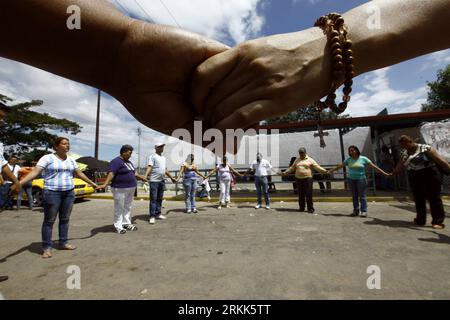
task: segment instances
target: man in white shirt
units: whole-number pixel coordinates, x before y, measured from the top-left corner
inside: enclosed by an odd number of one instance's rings
[[[264,194],[266,209],[270,209],[270,199],[268,189],[268,180],[267,176],[269,175],[271,171],[275,172],[272,166],[269,161],[264,159],[261,153],[257,153],[256,161],[253,161],[248,170],[247,173],[253,173],[255,177],[255,183],[257,194],[257,204],[254,209],[260,209],[262,202],[262,194]]]
[[[161,209],[165,186],[165,178],[166,174],[174,183],[176,181],[167,170],[166,167],[166,158],[161,154],[163,153],[165,144],[163,143],[157,143],[155,146],[155,154],[152,154],[149,158],[148,167],[144,176],[146,179],[150,175],[149,181],[150,187],[150,200],[149,211],[150,215],[149,224],[155,224],[155,219],[164,220],[167,218],[161,214]]]

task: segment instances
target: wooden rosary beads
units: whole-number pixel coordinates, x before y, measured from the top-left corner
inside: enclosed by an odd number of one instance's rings
[[[327,36],[330,46],[332,58],[332,92],[328,94],[326,100],[323,102],[319,100],[315,104],[319,113],[323,110],[327,108],[338,114],[344,112],[350,99],[350,94],[352,90],[353,78],[355,75],[353,61],[354,61],[351,41],[347,39],[347,28],[344,24],[344,19],[339,13],[332,13],[321,17],[315,22],[315,26],[320,27]],[[335,92],[342,77],[344,77],[343,100],[339,105],[335,104],[336,96]]]

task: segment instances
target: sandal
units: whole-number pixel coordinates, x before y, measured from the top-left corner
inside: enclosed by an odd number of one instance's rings
[[[445,227],[445,225],[443,224],[433,224],[432,227],[434,229],[444,229]]]
[[[76,248],[76,246],[69,244],[67,244],[63,246],[59,249],[64,250],[75,250]]]
[[[44,259],[47,259],[52,257],[51,249],[47,249],[43,250],[43,253],[41,257]]]

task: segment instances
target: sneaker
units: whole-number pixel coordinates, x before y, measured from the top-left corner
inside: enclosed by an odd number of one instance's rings
[[[314,214],[315,210],[311,209],[309,210],[308,211],[309,214]]]
[[[149,224],[155,224],[155,218],[153,217],[152,216],[149,220]]]
[[[299,212],[305,212],[305,208],[299,208]]]
[[[261,208],[261,205],[259,204],[258,203],[255,207],[255,209],[257,209]]]
[[[126,232],[126,230],[124,229],[120,229],[116,228],[116,233],[121,234],[125,234]]]
[[[222,206],[220,205],[216,208],[219,210],[221,210]]]
[[[367,212],[361,212],[360,217],[365,218],[369,215],[368,214]]]
[[[228,204],[226,204],[226,208],[230,208],[230,205]]]
[[[445,228],[445,225],[443,224],[432,224],[432,228],[434,229],[441,230]]]
[[[128,230],[129,231],[137,231],[138,229],[135,225],[131,224],[127,225],[123,225],[124,229]]]
[[[160,215],[156,217],[156,219],[161,220],[166,220],[167,218],[161,214]]]
[[[198,213],[198,211],[195,207],[192,211],[192,213]]]
[[[189,208],[188,210],[187,208],[186,213],[190,214],[192,212]]]
[[[270,206],[268,205],[266,205],[265,208],[266,210],[270,210]]]

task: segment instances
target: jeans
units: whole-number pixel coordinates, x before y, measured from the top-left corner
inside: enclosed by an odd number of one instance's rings
[[[47,249],[52,248],[52,228],[57,216],[59,215],[59,245],[62,246],[66,245],[68,240],[68,235],[69,221],[75,197],[74,190],[64,191],[53,191],[44,189],[43,194],[44,220],[42,227],[42,245],[44,250]]]
[[[150,217],[156,217],[160,215],[161,214],[161,210],[163,197],[165,187],[165,183],[164,181],[160,181],[158,182],[150,182],[150,205],[149,209]]]
[[[4,183],[4,184],[0,186],[0,208],[12,208],[13,204],[12,203],[11,197],[9,191],[12,184],[10,183]]]
[[[33,206],[32,186],[31,182],[23,186],[19,192],[18,193],[17,204],[17,208],[20,209],[22,200],[23,191],[25,191],[27,196],[28,204],[28,206],[31,210]]]
[[[419,170],[408,170],[408,176],[414,199],[417,214],[416,219],[417,224],[425,225],[426,221],[426,201],[429,201],[432,220],[431,224],[442,224],[445,219],[445,213],[441,197],[442,175],[436,167],[432,167]]]
[[[366,190],[367,186],[367,181],[366,179],[356,180],[352,179],[348,179],[348,183],[350,188],[352,192],[353,205],[354,211],[355,211],[367,212],[368,209],[367,202]]]
[[[185,192],[185,202],[186,210],[192,210],[196,208],[195,197],[197,186],[197,178],[185,178],[187,179],[183,179],[183,184]]]
[[[311,178],[308,178],[304,179],[296,179],[298,188],[298,201],[300,210],[303,211],[305,210],[305,198],[308,211],[314,211],[312,193],[313,195],[313,179]]]
[[[255,183],[257,194],[257,204],[261,205],[262,201],[262,195],[264,192],[265,202],[267,206],[270,204],[270,200],[268,190],[268,180],[266,176],[262,176],[262,177],[255,176]]]
[[[111,190],[114,197],[114,227],[118,230],[122,230],[124,225],[131,225],[131,209],[134,193],[137,187],[127,188],[116,188],[112,187]]]

